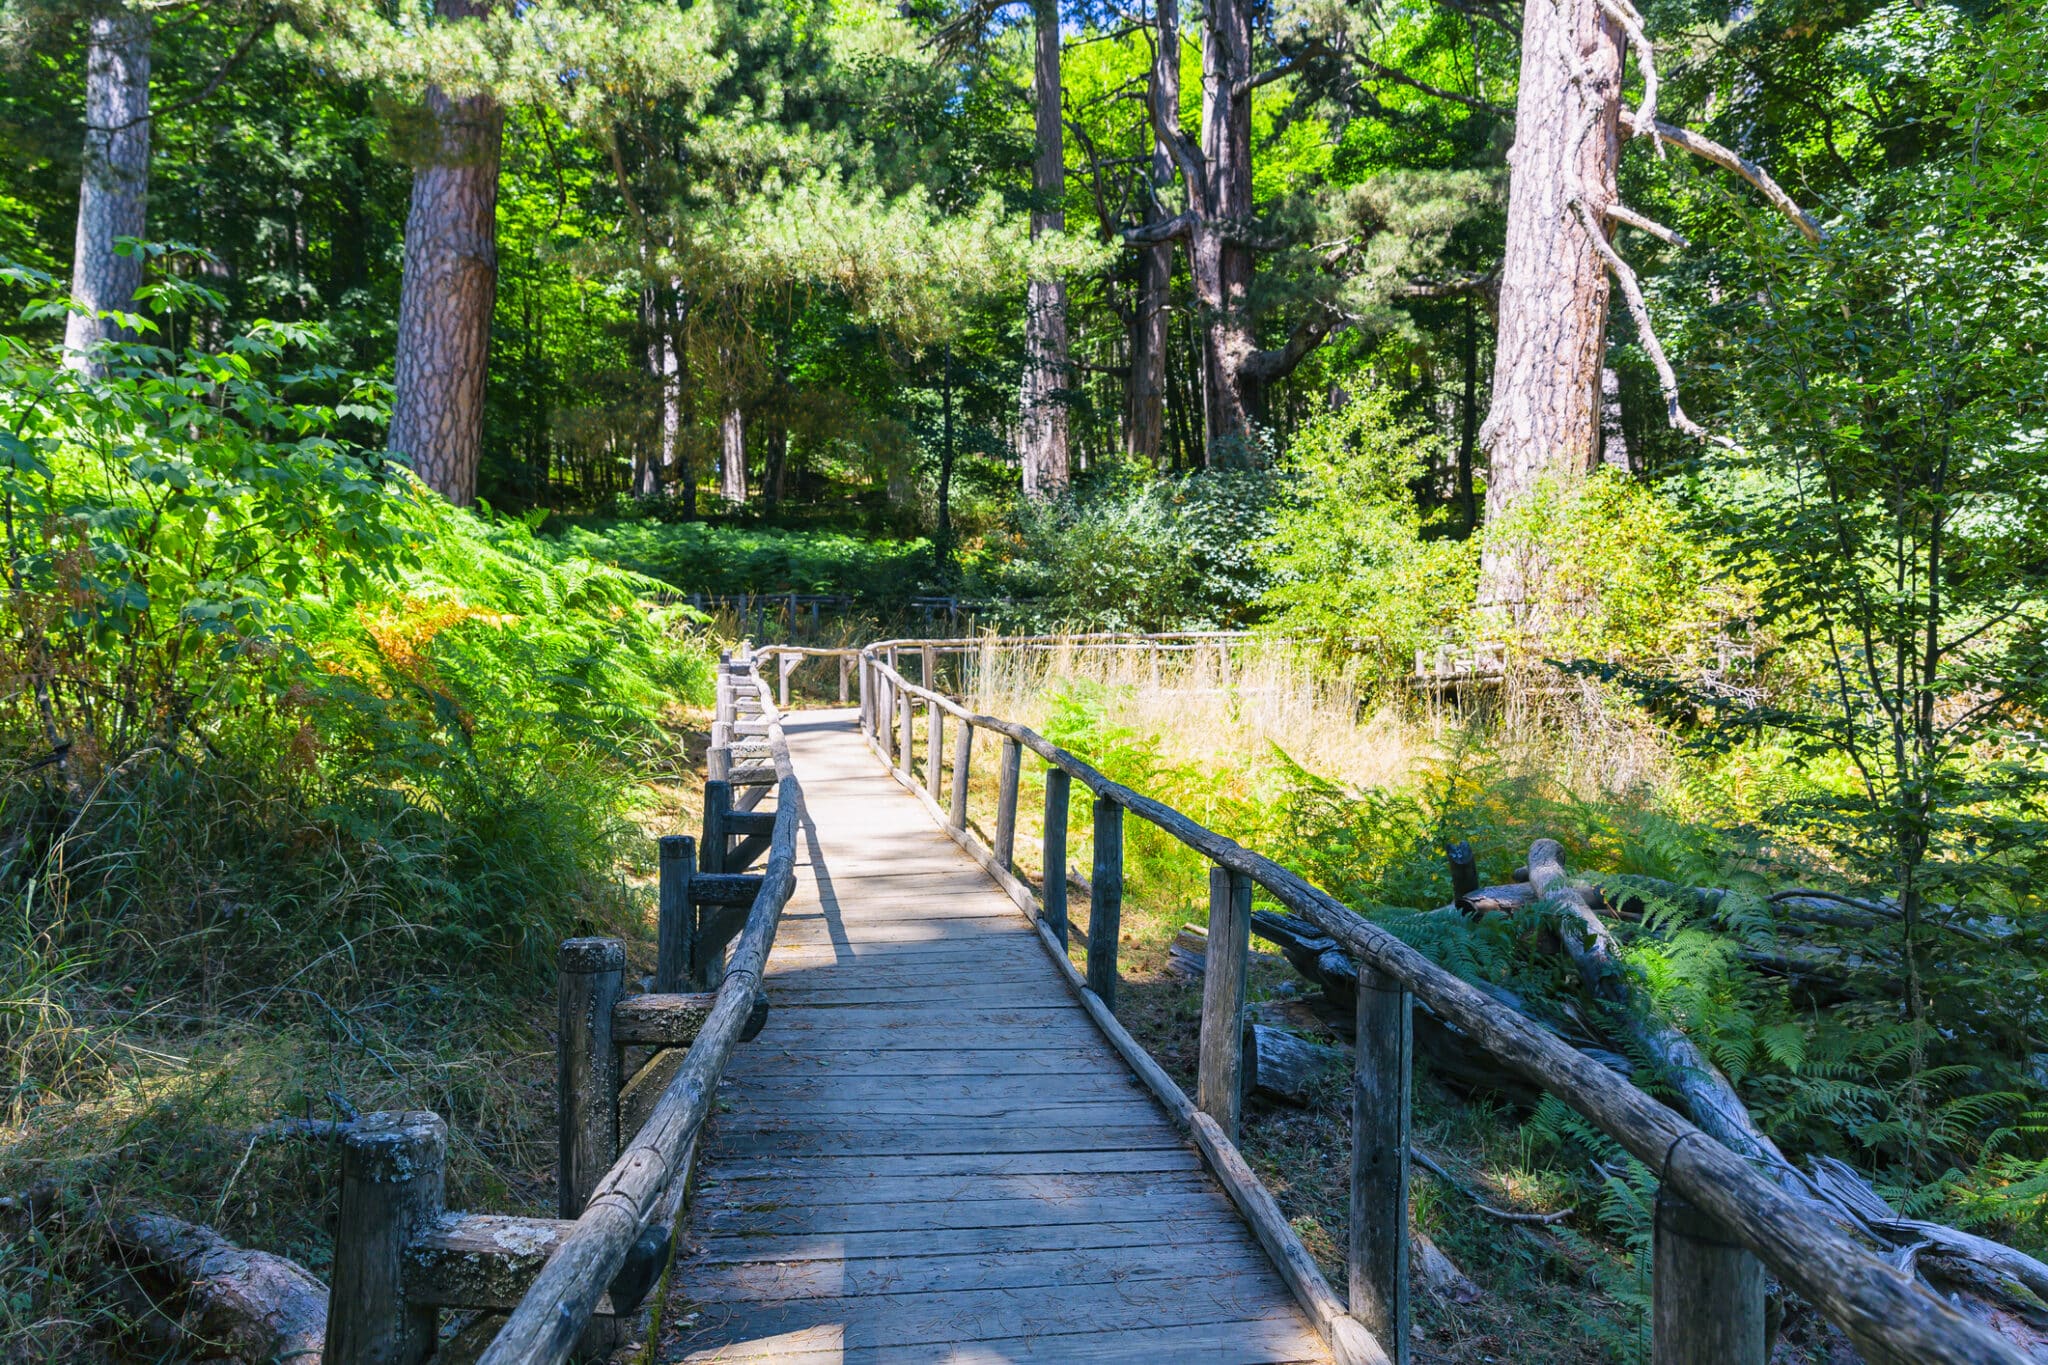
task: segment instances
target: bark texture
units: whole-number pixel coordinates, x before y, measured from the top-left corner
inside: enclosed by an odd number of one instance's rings
[[[1065,398],[1068,345],[1065,284],[1059,280],[1035,279],[1029,281],[1025,332],[1026,354],[1020,397],[1022,478],[1026,497],[1048,498],[1060,495],[1069,484],[1069,443]],[[1033,240],[1064,230],[1063,198],[1065,189],[1058,0],[1033,0],[1036,38],[1034,127],[1036,150],[1033,166],[1034,205],[1030,228]]]
[[[748,476],[744,413],[736,402],[729,402],[722,412],[720,426],[721,448],[721,496],[729,503],[742,506],[748,499]]]
[[[397,333],[390,449],[407,457],[426,484],[460,507],[474,503],[481,448],[491,319],[496,295],[495,217],[504,111],[488,94],[456,100],[431,87],[426,102],[435,140],[428,159],[415,170],[404,241],[404,267]],[[444,19],[476,18],[490,12],[494,0],[436,0],[436,13]]]
[[[1541,0],[1525,10],[1500,299],[1492,403],[1480,440],[1491,455],[1486,512],[1493,521],[1522,499],[1548,474],[1583,475],[1600,452],[1599,388],[1610,277],[1589,223],[1602,223],[1615,199],[1624,34],[1595,0]],[[1480,604],[1514,609],[1528,599],[1527,564],[1490,554],[1482,565]]]
[[[1253,254],[1241,239],[1251,228],[1253,205],[1250,79],[1252,75],[1250,15],[1245,0],[1217,0],[1204,10],[1201,148],[1208,181],[1204,218],[1189,239],[1190,270],[1204,318],[1204,394],[1208,460],[1212,463],[1240,463],[1260,395],[1248,369],[1257,349],[1249,309],[1249,294],[1255,268]]]
[[[93,345],[125,336],[117,325],[96,315],[106,311],[131,312],[142,277],[141,257],[115,254],[119,239],[145,235],[151,130],[149,110],[152,22],[146,13],[117,2],[93,11],[88,20],[85,104],[86,125],[70,298],[89,312],[73,312],[66,321],[66,345],[71,367],[95,375],[103,370],[88,355]]]
[[[1125,450],[1134,457],[1156,462],[1163,442],[1167,377],[1166,372],[1173,248],[1167,241],[1141,248],[1136,312],[1133,322],[1132,370]],[[1156,0],[1156,48],[1148,92],[1155,125],[1178,125],[1180,94],[1178,0]],[[1169,217],[1166,202],[1176,176],[1170,148],[1155,135],[1150,171],[1151,197],[1146,220],[1155,224]]]

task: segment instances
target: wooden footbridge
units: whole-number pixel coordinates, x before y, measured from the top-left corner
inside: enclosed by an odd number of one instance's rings
[[[443,1120],[430,1113],[370,1115],[345,1136],[326,1358],[330,1365],[407,1365],[444,1355],[506,1365],[598,1357],[633,1339],[657,1361],[1405,1361],[1409,1358],[1407,1144],[1411,1009],[1420,1006],[1614,1137],[1659,1175],[1653,1352],[1659,1365],[1762,1365],[1765,1270],[1814,1304],[1876,1362],[2020,1362],[2021,1355],[1627,1081],[1441,970],[1289,871],[1103,775],[1020,725],[968,712],[936,687],[943,653],[1044,643],[894,642],[857,651],[762,651],[721,665],[701,839],[663,839],[658,958],[646,991],[629,991],[621,942],[578,938],[562,945],[559,1009],[559,1219],[451,1212],[442,1207]],[[1237,1149],[1239,1030],[1253,888],[1333,937],[1358,964],[1360,984],[1347,1284],[1334,1291]],[[1124,817],[1158,826],[1213,861],[1197,1095],[1187,1097],[1115,1018]],[[1066,878],[1030,885],[1014,866],[1019,786],[1025,753],[1046,764],[1043,867],[1064,869],[1074,784],[1092,804],[1085,972],[1070,961]],[[859,679],[859,709],[785,714],[790,672],[821,653]],[[969,819],[976,734],[996,768],[993,821]],[[1228,654],[1228,640],[1180,635],[1109,646]],[[474,1310],[459,1338],[442,1341],[441,1309]]]

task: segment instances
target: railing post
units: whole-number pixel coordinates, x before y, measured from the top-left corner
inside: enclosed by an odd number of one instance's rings
[[[1391,1353],[1395,1365],[1406,1365],[1410,1358],[1408,1189],[1412,1051],[1412,996],[1398,980],[1361,961],[1357,997],[1349,1240],[1349,1303],[1351,1314]]]
[[[1086,978],[1087,984],[1108,1009],[1114,1010],[1118,970],[1118,954],[1123,883],[1123,809],[1105,796],[1094,800],[1093,854]]]
[[[938,691],[936,672],[937,651],[932,645],[923,645],[921,649],[921,671],[920,684],[928,690]]]
[[[1478,890],[1479,882],[1476,858],[1468,841],[1460,840],[1446,848],[1446,855],[1452,883],[1453,899],[1458,900]]]
[[[1013,864],[1022,747],[1020,742],[1006,737],[1000,761],[998,803],[993,852],[998,866],[1008,872]]]
[[[926,783],[927,793],[936,805],[941,792],[943,761],[943,741],[944,713],[936,701],[927,703],[927,762]]]
[[[956,830],[965,831],[967,823],[971,756],[973,749],[973,726],[964,720],[958,726],[955,738],[954,767],[949,816],[949,824]]]
[[[732,808],[732,789],[728,780],[717,778],[705,782],[702,837],[697,853],[700,869],[708,875],[724,873],[729,841],[729,818]]]
[[[787,665],[790,661],[778,656],[776,661],[777,683],[777,703],[779,708],[787,710],[790,703],[790,676],[793,669]],[[791,610],[793,631],[794,625],[794,606]],[[792,656],[800,661],[802,656]]]
[[[728,720],[714,721],[711,727],[706,755],[706,775],[713,780],[725,780],[730,776],[731,761],[732,722]],[[731,706],[729,694],[726,705]]]
[[[1067,883],[1067,841],[1071,780],[1066,770],[1054,766],[1047,769],[1043,816],[1042,894],[1043,918],[1064,948],[1069,943],[1069,925]]]
[[[438,1341],[436,1309],[406,1306],[403,1290],[404,1250],[420,1229],[442,1213],[446,1138],[445,1121],[431,1112],[369,1113],[347,1127],[342,1138],[341,1181],[323,1359],[336,1365],[415,1365],[430,1358]]]
[[[558,958],[558,1217],[578,1218],[597,1182],[618,1158],[620,1063],[612,1038],[612,1014],[623,994],[625,954],[623,941],[613,938],[579,938],[563,941]]]
[[[670,835],[659,838],[658,928],[657,963],[652,986],[657,993],[677,993],[685,990],[694,949],[695,917],[691,894],[696,858],[696,842],[690,836]]]
[[[1765,1299],[1762,1266],[1755,1256],[1734,1243],[1726,1231],[1667,1187],[1659,1186],[1653,1224],[1653,1365],[1762,1365],[1765,1360]]]
[[[899,770],[904,778],[909,781],[914,775],[914,699],[908,688],[899,689],[898,718],[900,738]]]
[[[873,711],[870,698],[869,669],[868,662],[864,655],[856,655],[854,660],[857,676],[859,696],[859,722],[863,735],[873,736]]]
[[[1235,1143],[1239,1134],[1242,1094],[1241,1065],[1251,906],[1253,886],[1250,876],[1214,865],[1210,871],[1210,900],[1199,1041],[1197,1103]]]
[[[851,660],[843,654],[837,657],[837,701],[843,706],[849,702],[849,679]],[[817,603],[812,603],[813,624],[815,628]]]

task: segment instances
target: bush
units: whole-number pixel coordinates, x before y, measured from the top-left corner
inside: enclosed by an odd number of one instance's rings
[[[1006,617],[1013,628],[1058,627],[1142,631],[1213,628],[1241,624],[1253,610],[1263,587],[1263,574],[1250,549],[1270,531],[1271,476],[1257,470],[1213,469],[1161,480],[1146,470],[1113,470],[1064,499],[1019,507],[1015,538],[990,548],[969,568],[974,591],[1010,599]]]
[[[756,591],[844,594],[887,605],[900,604],[923,588],[934,570],[929,541],[873,541],[833,532],[738,528],[694,522],[621,521],[569,529],[555,539],[566,552],[614,563],[661,580],[681,590],[729,596]]]
[[[1273,578],[1263,602],[1276,613],[1279,626],[1346,653],[1363,652],[1383,676],[1404,671],[1413,651],[1471,610],[1477,565],[1470,543],[1430,538],[1410,487],[1423,473],[1430,440],[1422,426],[1396,417],[1388,391],[1366,388],[1339,410],[1320,414],[1302,429],[1287,453],[1282,496],[1271,536],[1258,547],[1260,561]]]

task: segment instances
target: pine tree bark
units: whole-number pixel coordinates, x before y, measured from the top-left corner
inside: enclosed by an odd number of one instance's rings
[[[1056,497],[1067,488],[1070,477],[1067,412],[1065,398],[1068,345],[1065,284],[1057,279],[1032,279],[1028,285],[1025,334],[1026,358],[1020,397],[1022,477],[1025,496],[1040,499]],[[1033,240],[1064,230],[1063,198],[1065,190],[1058,0],[1034,0],[1036,47],[1034,86],[1036,154],[1033,165],[1034,202],[1030,227]]]
[[[1132,370],[1126,437],[1126,453],[1151,464],[1157,461],[1164,436],[1173,249],[1169,241],[1140,248],[1137,306],[1133,323]],[[1148,93],[1155,123],[1178,127],[1180,102],[1179,19],[1177,0],[1156,0],[1156,49]],[[1151,197],[1146,222],[1157,223],[1167,218],[1166,201],[1176,174],[1170,149],[1155,135],[1151,164]]]
[[[1241,238],[1250,230],[1253,217],[1251,115],[1251,33],[1248,0],[1215,0],[1204,9],[1202,151],[1210,179],[1209,205],[1189,239],[1190,267],[1204,320],[1206,463],[1237,464],[1248,461],[1251,430],[1263,387],[1251,370],[1257,347],[1248,303],[1256,260]]]
[[[89,14],[85,90],[86,128],[70,298],[85,311],[70,313],[66,326],[67,364],[82,372],[98,376],[105,368],[89,354],[95,345],[127,335],[116,323],[97,315],[103,312],[132,312],[142,279],[141,257],[116,254],[116,244],[124,237],[141,238],[145,233],[151,133],[150,116],[151,20],[147,13],[117,0]]]
[[[504,115],[502,107],[487,93],[455,100],[434,86],[425,99],[435,142],[426,161],[415,170],[404,241],[404,262],[396,347],[390,449],[407,456],[424,483],[460,507],[474,503],[481,450],[491,320],[496,296],[495,216]],[[494,0],[436,0],[435,13],[443,19],[476,18],[491,12]]]
[[[748,477],[744,414],[737,401],[729,400],[722,412],[720,424],[721,450],[721,495],[725,501],[736,506],[743,505],[748,501]]]
[[[1526,497],[1548,476],[1577,477],[1589,472],[1599,452],[1599,379],[1603,360],[1609,277],[1586,221],[1601,223],[1615,199],[1624,34],[1595,0],[1561,0],[1525,8],[1520,70],[1491,407],[1480,438],[1490,457],[1486,517],[1493,523]],[[1479,602],[1522,620],[1535,585],[1525,581],[1526,559],[1491,553],[1482,562]]]

